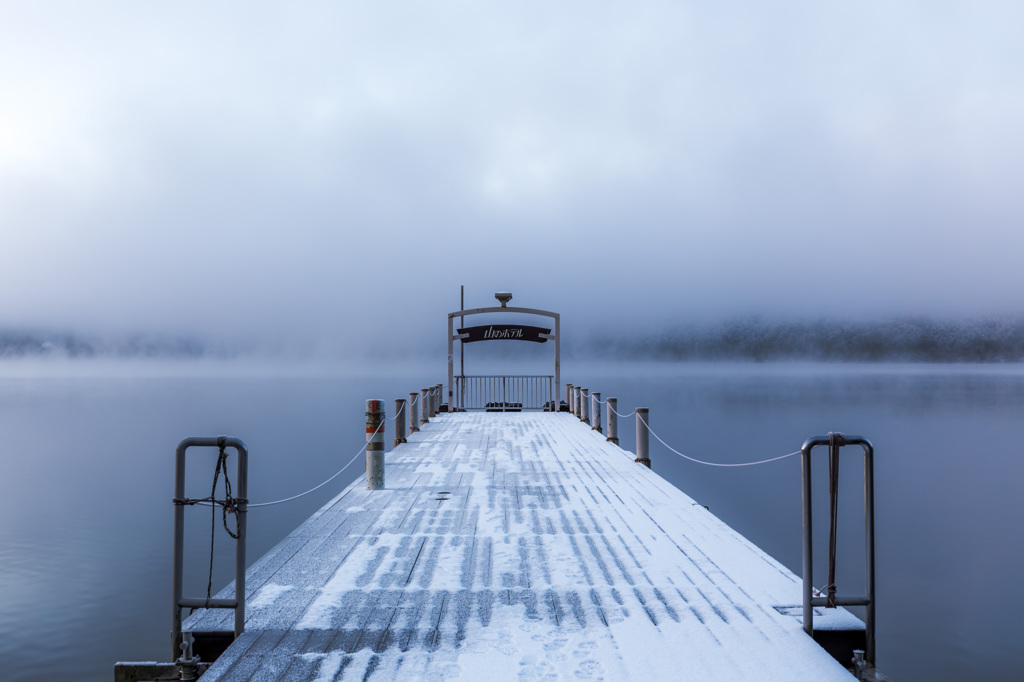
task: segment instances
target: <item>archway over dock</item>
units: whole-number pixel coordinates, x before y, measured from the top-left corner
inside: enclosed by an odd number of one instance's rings
[[[513,307],[506,305],[513,295],[501,291],[495,295],[501,306],[477,308],[455,311],[448,314],[448,412],[470,409],[491,409],[503,411],[511,409],[545,409],[558,410],[560,392],[560,314],[540,309]],[[463,344],[483,341],[504,340],[544,343],[550,340],[554,342],[554,366],[552,375],[494,375],[466,376],[461,367],[458,377],[454,372],[454,344],[456,340]],[[552,318],[552,329],[519,324],[497,324],[455,328],[455,318],[489,313],[510,313]]]

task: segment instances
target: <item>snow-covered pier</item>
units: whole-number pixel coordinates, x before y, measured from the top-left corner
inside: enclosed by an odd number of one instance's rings
[[[700,680],[850,680],[854,677],[802,630],[802,580],[601,434],[567,412],[439,413],[386,455],[385,488],[369,491],[363,477],[351,484],[247,571],[245,629],[204,675],[203,680]],[[231,612],[200,609],[185,621],[185,631],[231,631]],[[857,626],[859,622],[841,608],[815,619],[815,628]],[[217,597],[233,598],[232,585]]]

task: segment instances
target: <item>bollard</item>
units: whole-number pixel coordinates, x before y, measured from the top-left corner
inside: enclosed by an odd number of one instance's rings
[[[574,392],[573,414],[578,418],[580,413],[580,402],[581,388],[577,386],[573,386]]]
[[[434,411],[436,415],[441,413],[442,400],[443,388],[443,384],[436,384],[435,407]]]
[[[384,488],[384,430],[382,425],[385,419],[385,413],[383,407],[383,401],[378,399],[366,400],[366,481],[368,490],[375,490]]]
[[[572,412],[572,406],[573,384],[566,384],[566,403],[569,411]]]
[[[613,397],[609,397],[606,401],[606,411],[607,433],[606,441],[611,442],[617,445],[619,441],[617,434],[617,416],[616,412],[617,402],[617,398]]]
[[[649,457],[649,408],[636,408],[636,457],[635,461],[651,468],[651,461]]]
[[[395,434],[394,447],[407,442],[405,436],[407,415],[406,414],[406,403],[405,399],[395,399]]]
[[[583,388],[581,392],[580,420],[585,423],[589,423],[588,409],[589,405],[589,389]]]
[[[419,421],[419,411],[418,394],[414,392],[410,392],[407,404],[410,406],[409,427],[409,434],[419,431],[418,425]]]
[[[428,389],[424,388],[420,390],[420,403],[421,407],[420,414],[420,426],[429,422],[429,402]]]
[[[591,407],[591,429],[600,432],[602,431],[600,413],[600,392],[595,392],[590,395],[592,400]]]

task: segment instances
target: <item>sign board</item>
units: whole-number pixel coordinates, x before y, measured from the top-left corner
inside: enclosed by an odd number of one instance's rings
[[[513,340],[543,343],[547,341],[546,335],[550,335],[551,329],[531,326],[503,324],[495,324],[457,329],[460,335],[468,335],[460,340],[464,343],[489,340]]]

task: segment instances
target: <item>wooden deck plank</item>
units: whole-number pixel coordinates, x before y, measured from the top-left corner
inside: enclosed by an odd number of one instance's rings
[[[386,490],[366,491],[360,477],[250,569],[246,632],[207,673],[208,680],[287,679],[627,679],[664,678],[702,680],[769,679],[848,680],[853,678],[802,632],[798,619],[781,611],[800,603],[800,583],[796,576],[719,521],[711,513],[570,415],[533,413],[441,414],[387,455]],[[185,622],[186,629],[203,630],[229,614],[198,612]]]

